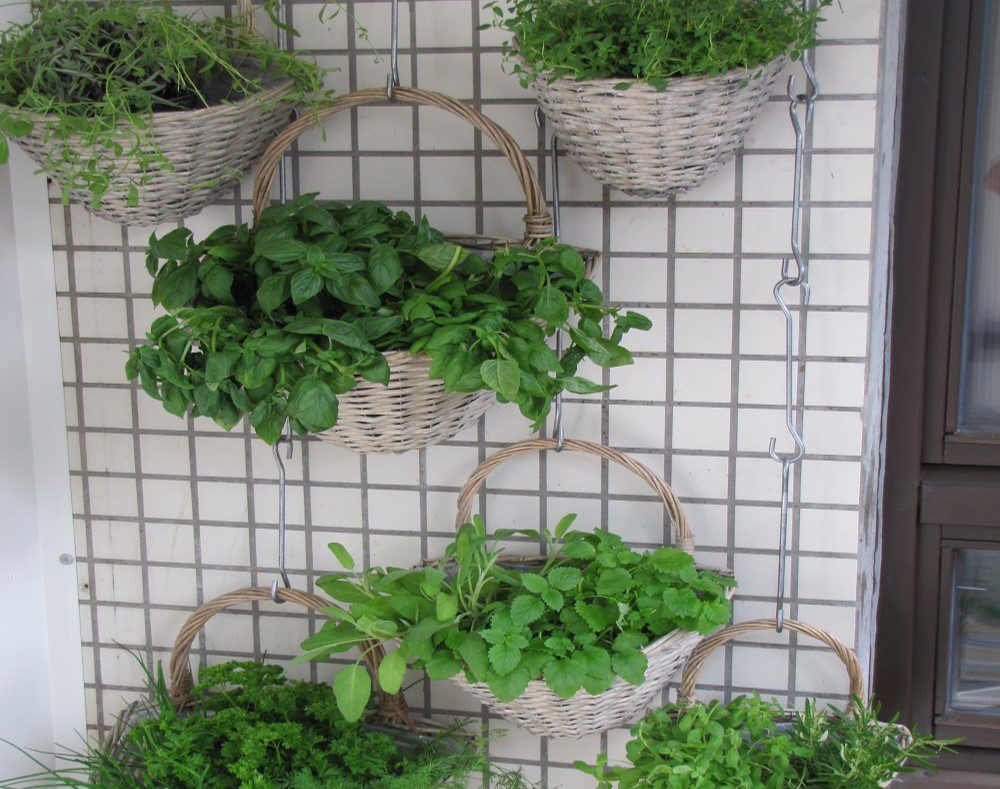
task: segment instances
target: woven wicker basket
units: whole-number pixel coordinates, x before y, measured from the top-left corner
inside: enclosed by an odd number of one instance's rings
[[[107,151],[101,160],[114,171],[110,187],[96,208],[91,204],[92,196],[86,188],[69,188],[69,199],[94,215],[113,222],[130,225],[154,225],[191,216],[214,201],[217,196],[237,183],[288,119],[291,106],[281,99],[294,88],[292,80],[265,80],[265,87],[257,94],[233,103],[223,103],[195,110],[155,112],[148,133],[174,169],[143,172],[137,160]],[[84,144],[78,134],[66,141],[51,138],[49,124],[58,122],[50,116],[39,116],[33,130],[16,142],[41,166],[56,165],[56,172],[50,176],[61,187],[66,186],[58,169],[58,150],[81,148]],[[246,25],[252,28],[252,0],[238,0],[240,14]],[[126,146],[134,133],[130,126],[122,125],[121,139]],[[128,205],[129,192],[134,184],[138,191],[138,205]]]
[[[442,381],[429,379],[430,356],[399,351],[386,354],[391,373],[389,386],[360,381],[356,388],[338,397],[339,413],[337,425],[320,437],[359,452],[394,453],[423,448],[449,439],[477,420],[496,401],[493,392],[447,393]],[[394,100],[399,103],[435,107],[447,111],[472,124],[496,144],[514,171],[524,191],[527,208],[524,239],[519,242],[501,238],[466,236],[449,236],[449,240],[466,248],[486,254],[511,245],[528,245],[552,235],[552,224],[543,193],[533,169],[510,134],[492,120],[457,100],[437,93],[417,89],[394,87]],[[376,88],[353,92],[297,120],[282,131],[263,154],[254,187],[254,214],[258,217],[269,204],[271,187],[278,165],[287,150],[303,132],[331,115],[361,106],[387,103],[385,88]],[[579,249],[590,272],[597,263],[600,255],[596,251]]]
[[[739,148],[788,58],[782,55],[761,67],[706,77],[697,76],[672,79],[662,91],[642,82],[620,89],[621,79],[578,80],[540,75],[531,86],[546,116],[552,122],[564,147],[588,174],[604,185],[634,196],[662,196],[690,190],[730,160]]]
[[[494,713],[513,722],[533,734],[577,738],[605,731],[631,721],[643,714],[662,688],[704,637],[698,633],[678,630],[663,636],[643,649],[648,661],[644,684],[636,687],[618,676],[609,691],[593,696],[582,689],[569,699],[559,698],[542,679],[530,682],[524,694],[510,703],[499,702],[485,683],[470,683],[462,673],[453,678],[453,682],[476,697]],[[566,439],[563,450],[585,453],[615,463],[636,475],[652,488],[665,507],[673,528],[677,547],[693,555],[694,548],[690,526],[678,498],[665,481],[639,462],[609,447],[585,441]],[[508,446],[488,458],[472,472],[459,494],[456,528],[469,521],[473,504],[489,473],[511,458],[557,448],[557,442],[552,439],[533,439]],[[538,562],[540,557],[507,557],[503,564],[521,566]],[[729,570],[714,570],[731,578]]]
[[[190,648],[201,629],[217,614],[240,605],[266,603],[273,599],[270,587],[247,587],[227,593],[202,605],[191,614],[179,631],[172,649],[168,669],[171,702],[178,711],[187,711],[194,700],[191,694],[194,682],[190,664]],[[382,691],[377,682],[373,681],[379,706],[363,720],[368,728],[389,733],[403,746],[420,744],[454,731],[454,727],[441,724],[412,714],[402,693],[391,695]],[[134,702],[119,715],[116,724],[104,740],[104,747],[120,757],[126,748],[125,735],[136,722],[156,713],[147,700]],[[336,604],[322,597],[294,589],[278,587],[276,591],[277,598],[281,603],[292,602],[320,615]],[[366,642],[362,647],[362,659],[370,675],[375,678],[385,653],[380,644]]]
[[[774,619],[756,619],[728,626],[709,636],[693,651],[684,667],[678,694],[678,704],[686,706],[695,703],[695,693],[698,676],[707,659],[715,649],[746,633],[760,631],[774,631],[775,623]],[[801,621],[785,619],[782,626],[791,631],[818,640],[833,650],[846,669],[849,681],[849,698],[846,708],[849,712],[854,704],[854,699],[863,696],[863,681],[860,663],[856,654],[841,641],[823,629]],[[900,743],[905,746],[913,740],[909,730],[902,725],[881,723],[883,727],[893,728]],[[776,723],[794,722],[797,711],[789,709]],[[879,785],[886,787],[893,783],[894,777]]]

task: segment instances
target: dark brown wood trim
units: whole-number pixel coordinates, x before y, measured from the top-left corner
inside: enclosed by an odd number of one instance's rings
[[[897,526],[917,522],[924,401],[922,387],[913,384],[924,379],[932,222],[937,150],[945,0],[909,0],[906,4],[906,29],[903,58],[897,198],[891,280],[893,303],[890,330],[893,341],[889,361],[888,406],[886,416],[886,473],[883,504],[882,564],[877,618],[874,688],[886,706],[907,721],[912,720],[913,670],[914,615],[916,588],[917,543],[915,530]]]

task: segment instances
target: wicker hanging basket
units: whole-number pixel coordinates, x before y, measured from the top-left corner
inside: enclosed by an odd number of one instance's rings
[[[194,640],[202,629],[215,615],[241,605],[272,602],[272,593],[270,587],[247,587],[224,594],[202,605],[191,614],[179,631],[171,652],[168,669],[170,701],[178,711],[189,710],[194,700],[192,693],[194,682],[190,664],[190,649]],[[402,694],[389,695],[380,689],[377,682],[372,682],[377,694],[378,708],[366,721],[372,724],[402,731],[430,735],[440,734],[446,728],[431,721],[413,716]],[[283,603],[294,603],[318,614],[335,607],[334,603],[320,596],[293,589],[278,587],[276,591],[277,599]],[[147,702],[139,701],[132,704],[118,719],[118,723],[106,739],[106,744],[113,749],[123,747],[123,738],[138,717],[144,715]],[[366,643],[362,647],[364,665],[372,677],[377,677],[378,668],[385,653],[380,644]]]
[[[555,127],[561,143],[586,172],[602,184],[634,196],[663,196],[690,190],[730,160],[743,143],[747,131],[759,113],[788,58],[783,55],[762,66],[713,76],[683,77],[669,80],[664,91],[640,82],[621,89],[621,79],[578,80],[542,74],[531,85],[545,115]]]
[[[398,351],[384,354],[392,372],[387,386],[361,380],[355,389],[338,396],[339,414],[336,426],[320,437],[358,452],[395,453],[427,447],[449,439],[476,421],[496,400],[492,390],[469,393],[446,392],[443,381],[429,379],[430,356]],[[442,109],[468,122],[494,142],[514,171],[524,192],[527,207],[524,240],[471,236],[449,236],[448,240],[476,252],[487,253],[513,245],[528,245],[553,235],[552,223],[543,193],[533,169],[510,134],[492,120],[463,103],[442,94],[412,88],[396,87],[393,91],[395,102]],[[292,123],[280,133],[263,154],[254,187],[254,214],[258,217],[269,204],[271,186],[280,161],[287,150],[303,132],[329,116],[361,106],[388,103],[385,88],[373,88],[350,93]],[[580,249],[589,273],[599,260],[599,252]]]
[[[731,625],[718,631],[701,642],[691,654],[684,667],[678,694],[678,704],[686,706],[695,703],[695,694],[698,675],[711,653],[719,647],[746,633],[760,631],[774,631],[775,623],[774,619],[757,619]],[[785,619],[782,626],[793,632],[813,638],[828,646],[837,656],[845,667],[849,681],[849,698],[846,708],[849,712],[854,705],[854,699],[863,696],[863,681],[860,663],[856,654],[841,641],[825,630],[801,621]],[[897,738],[904,746],[913,740],[908,729],[902,725],[882,723],[884,727],[891,727],[896,730]],[[795,720],[796,711],[789,709],[777,723],[787,723]],[[892,783],[895,777],[880,784],[885,787]]]
[[[193,110],[154,112],[148,133],[156,147],[173,166],[172,170],[145,171],[135,159],[108,150],[102,160],[114,173],[110,187],[97,207],[92,206],[92,195],[84,188],[70,188],[69,199],[96,216],[119,224],[149,226],[189,217],[214,202],[220,194],[234,186],[260,155],[267,144],[287,122],[292,107],[281,99],[292,90],[294,83],[286,78],[267,80],[265,76],[262,91],[233,103],[224,103]],[[48,128],[59,121],[53,116],[39,116],[32,131],[16,141],[36,163],[47,168],[58,161],[58,150],[53,157],[53,149],[78,149],[85,145],[79,135],[63,140],[52,139]],[[240,16],[247,28],[253,29],[251,0],[236,0]],[[131,127],[120,125],[122,140],[130,140],[135,132]],[[61,187],[66,184],[56,163],[56,172],[49,176]],[[134,185],[138,192],[138,205],[129,206],[129,194]]]
[[[648,645],[643,651],[648,661],[644,684],[635,686],[618,676],[608,691],[595,696],[581,690],[568,700],[558,697],[543,680],[532,680],[523,695],[509,703],[500,702],[485,683],[470,683],[462,672],[451,680],[476,697],[494,713],[513,722],[533,734],[577,738],[605,731],[631,721],[643,713],[663,687],[704,637],[699,633],[678,630],[667,634]],[[694,546],[690,526],[679,499],[665,481],[641,463],[609,447],[585,441],[565,439],[563,450],[591,455],[615,463],[631,472],[652,488],[665,507],[674,533],[676,546],[694,556]],[[508,446],[488,458],[472,472],[459,493],[456,529],[469,521],[473,505],[488,475],[506,461],[525,455],[558,448],[555,439],[533,439]],[[543,562],[544,558],[536,556],[519,557],[511,556],[500,560],[506,566],[529,567]],[[730,571],[710,568],[722,575],[733,577]]]

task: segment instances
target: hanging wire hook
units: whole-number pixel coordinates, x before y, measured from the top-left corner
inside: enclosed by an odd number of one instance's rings
[[[399,18],[399,5],[398,0],[392,0],[391,7],[391,34],[390,57],[390,71],[387,75],[386,86],[386,94],[389,101],[394,101],[394,88],[399,87],[400,83],[398,60]]]
[[[557,134],[552,134],[550,142],[550,150],[552,193],[551,207],[553,220],[553,236],[558,241],[561,236],[561,207],[560,196],[559,165],[560,148]],[[556,439],[556,452],[561,452],[564,448],[565,434],[563,424],[563,392],[559,391],[555,399],[554,408],[553,433]],[[561,360],[564,350],[564,335],[561,329],[556,331],[556,354]],[[534,113],[535,124],[540,129],[544,128],[544,118],[540,107],[536,106]]]
[[[284,462],[281,456],[281,445],[286,445],[286,459],[291,459],[293,455],[293,445],[290,425],[287,421],[281,435],[273,446],[273,453],[278,469],[278,491],[279,495],[278,518],[278,568],[281,581],[286,589],[292,587],[286,570],[286,471]],[[278,597],[278,578],[271,582],[271,597],[274,602],[280,604],[285,602]]]
[[[815,100],[819,91],[819,84],[807,53],[803,53],[801,60],[807,83],[806,92],[802,94],[795,93],[795,75],[789,77],[786,90],[789,104],[789,116],[795,136],[795,144],[791,233],[790,242],[792,257],[782,260],[781,277],[773,289],[773,296],[785,319],[785,426],[795,448],[789,453],[777,453],[777,438],[771,437],[768,452],[771,459],[781,464],[780,524],[775,618],[776,628],[779,633],[783,630],[789,515],[789,492],[792,466],[801,461],[805,453],[804,440],[795,422],[796,390],[795,386],[794,317],[782,293],[784,287],[797,287],[801,289],[800,310],[804,310],[809,304],[811,291],[808,281],[808,262],[801,248],[801,221],[804,172],[805,125],[812,122]],[[799,114],[798,105],[805,105],[805,124]],[[803,0],[803,6],[808,10],[810,0]],[[791,267],[793,259],[795,266],[794,274]]]

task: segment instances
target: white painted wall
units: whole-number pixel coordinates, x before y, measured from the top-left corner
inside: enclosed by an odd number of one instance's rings
[[[61,564],[60,555],[74,556],[73,529],[58,329],[47,195],[44,179],[33,175],[34,165],[19,151],[14,151],[9,165],[0,170],[0,435],[0,639],[0,737],[26,748],[49,752],[58,744],[75,747],[86,725],[75,564]],[[31,762],[10,747],[0,743],[0,780],[31,770]],[[0,10],[0,24],[6,24],[16,9]]]

